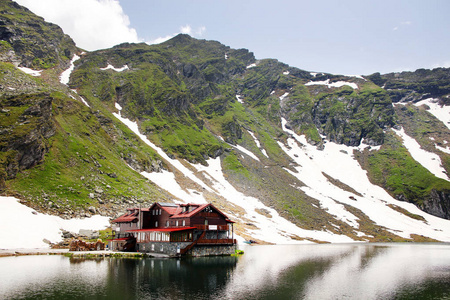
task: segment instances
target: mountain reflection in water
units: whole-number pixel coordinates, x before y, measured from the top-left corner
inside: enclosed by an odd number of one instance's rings
[[[60,256],[33,256],[0,258],[0,299],[211,299],[431,299],[450,299],[450,244],[342,244],[338,245],[300,245],[246,246],[242,257],[214,257],[171,259],[125,259],[111,258],[94,260],[72,259]]]

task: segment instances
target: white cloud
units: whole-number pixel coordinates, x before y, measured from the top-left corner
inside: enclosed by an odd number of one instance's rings
[[[186,25],[184,26],[183,26],[180,28],[180,32],[184,34],[188,34],[191,35],[192,33],[192,29],[190,25]]]
[[[44,17],[46,21],[54,23],[58,25],[63,29],[65,33],[70,35],[79,47],[90,51],[99,49],[108,48],[124,42],[140,42],[136,30],[130,27],[130,22],[128,17],[124,12],[118,0],[79,0],[75,1],[71,0],[15,0],[21,5],[25,6],[36,14]]]
[[[155,44],[159,44],[164,42],[174,37],[176,34],[174,35],[168,35],[164,37],[159,37],[153,40],[147,41],[146,43],[150,45]]]
[[[166,41],[172,38],[178,34],[180,33],[187,34],[193,37],[200,37],[204,34],[206,30],[206,26],[202,26],[193,31],[192,27],[188,24],[184,26],[181,26],[178,33],[175,33],[171,35],[168,35],[164,37],[159,37],[153,40],[146,42],[149,44],[158,44]]]

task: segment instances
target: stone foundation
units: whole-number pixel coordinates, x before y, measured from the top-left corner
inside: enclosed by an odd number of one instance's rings
[[[143,253],[163,255],[171,257],[179,256],[179,250],[183,249],[190,245],[190,242],[150,242],[146,243],[139,243],[136,250]],[[185,254],[188,256],[213,256],[230,255],[234,253],[237,245],[196,245]]]
[[[188,251],[186,255],[195,256],[213,256],[230,255],[235,253],[236,245],[195,245],[193,248]]]
[[[140,243],[139,242],[137,251],[151,254],[152,253],[161,254],[169,256],[177,256],[179,252],[179,249],[183,249],[192,243],[190,242],[149,242],[147,243]]]

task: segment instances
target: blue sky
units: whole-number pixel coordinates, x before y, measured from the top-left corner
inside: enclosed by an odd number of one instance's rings
[[[365,75],[377,72],[383,73],[421,68],[450,67],[450,0],[381,0],[375,1],[363,0],[279,1],[255,0],[195,0],[191,1],[171,0],[158,1],[150,0],[16,0],[37,13],[41,9],[40,15],[59,25],[74,38],[79,46],[89,50],[112,46],[120,41],[142,41],[150,43],[163,40],[183,32],[197,38],[218,41],[233,48],[246,48],[253,52],[258,59],[275,58],[292,66],[311,71],[353,75]],[[78,42],[76,33],[69,32],[68,23],[74,24],[77,18],[87,18],[90,10],[93,14],[103,6],[102,10],[83,23],[86,27],[95,18],[100,19],[96,28],[83,31]],[[91,45],[81,40],[91,37],[89,41],[109,38],[109,44]],[[101,32],[119,25],[111,34]],[[70,6],[70,13],[61,11]]]

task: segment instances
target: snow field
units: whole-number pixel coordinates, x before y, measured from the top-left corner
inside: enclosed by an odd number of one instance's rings
[[[413,204],[395,200],[384,190],[380,187],[372,184],[368,179],[366,172],[352,156],[353,150],[358,148],[328,142],[322,151],[307,143],[305,136],[299,136],[285,127],[286,120],[282,119],[283,130],[292,136],[288,140],[289,148],[280,143],[280,147],[300,166],[295,167],[298,173],[289,172],[307,185],[301,189],[320,201],[322,208],[326,209],[338,219],[354,225],[354,229],[359,229],[355,223],[357,218],[340,206],[341,202],[359,209],[378,225],[383,226],[393,233],[405,238],[410,238],[410,234],[418,234],[444,241],[450,241],[450,221],[430,215],[420,210]],[[393,204],[403,208],[426,219],[427,223],[413,219],[388,207],[387,204]],[[351,187],[362,196],[343,190],[329,182],[322,172],[334,178]],[[302,144],[301,148],[298,143]]]
[[[46,239],[53,243],[62,242],[61,229],[76,233],[81,229],[99,230],[104,229],[109,226],[109,218],[97,215],[90,218],[65,220],[57,216],[48,215],[36,212],[31,208],[19,203],[19,200],[13,197],[4,197],[0,196],[0,249],[48,248],[50,246],[42,241]]]
[[[301,242],[291,239],[292,234],[301,237],[307,237],[319,240],[331,242],[351,242],[352,240],[346,236],[337,235],[323,231],[317,231],[301,229],[294,224],[280,216],[276,210],[266,206],[257,198],[246,196],[235,189],[224,177],[222,168],[220,158],[209,159],[207,167],[199,164],[194,166],[200,171],[205,172],[215,180],[213,187],[217,192],[231,203],[243,208],[246,212],[245,217],[258,227],[258,229],[247,231],[251,236],[257,239],[278,244],[301,243]],[[256,209],[265,209],[271,214],[272,219],[258,213]],[[310,243],[307,241],[302,243]]]

